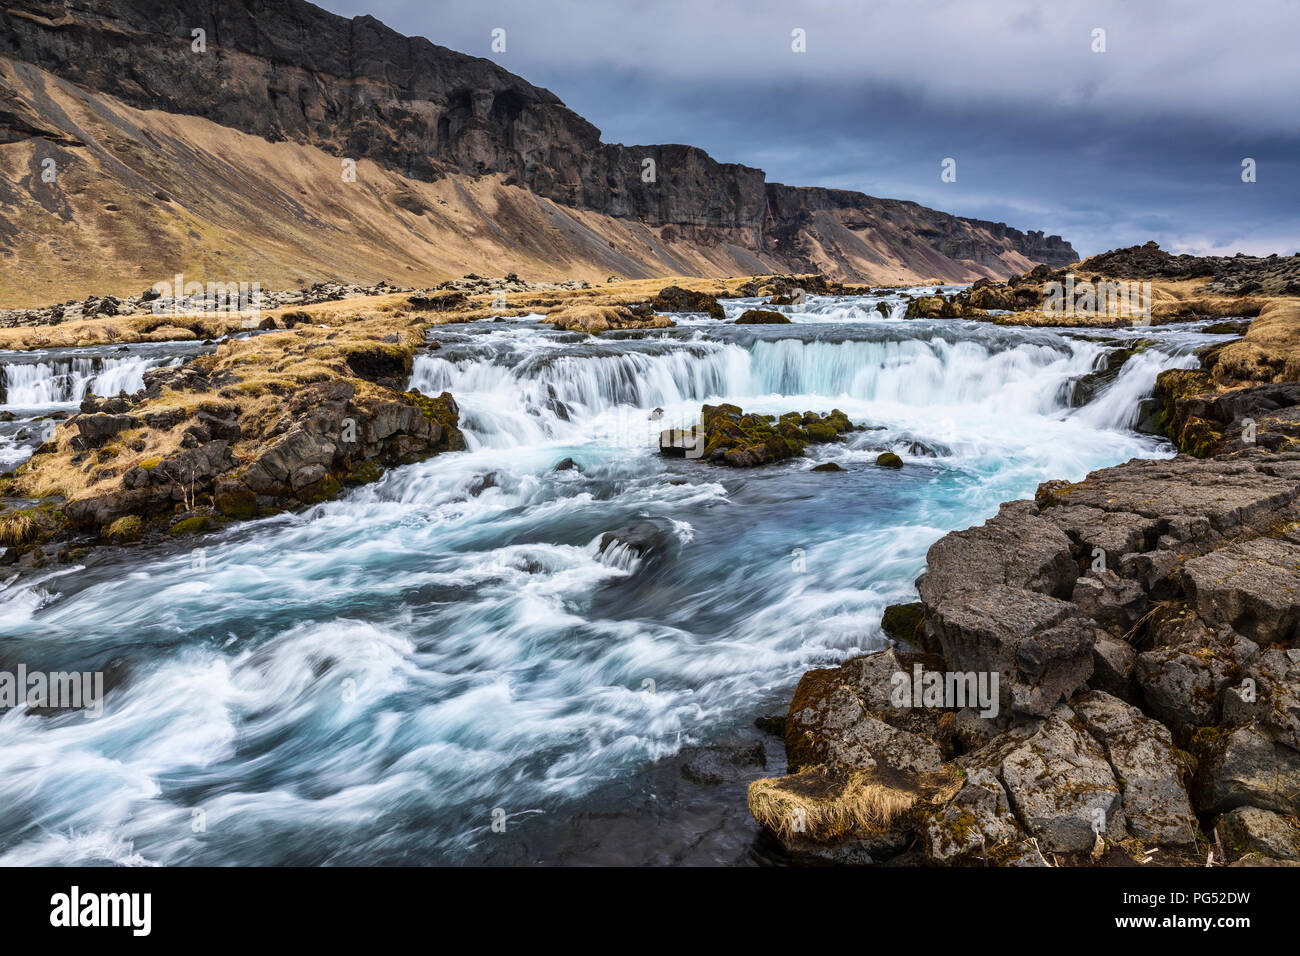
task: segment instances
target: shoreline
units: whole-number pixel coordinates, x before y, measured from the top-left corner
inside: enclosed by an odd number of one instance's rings
[[[1300,386],[1294,385],[1300,302],[1266,304],[1244,338],[1208,351],[1199,370],[1163,372],[1156,391],[1168,435],[1183,454],[1168,460],[1137,459],[1093,472],[1080,482],[1045,481],[1031,501],[1009,501],[983,525],[949,533],[930,548],[916,603],[888,607],[882,624],[894,647],[804,674],[786,716],[785,742],[791,773],[750,785],[752,815],[797,859],[834,863],[1021,866],[1183,864],[1286,865],[1300,853],[1300,511]],[[919,669],[942,675],[984,675],[1000,686],[992,718],[962,700],[899,698],[897,677]]]

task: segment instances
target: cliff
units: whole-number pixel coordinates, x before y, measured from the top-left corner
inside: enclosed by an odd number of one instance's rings
[[[141,171],[121,152],[126,138],[167,155],[176,143],[155,133],[159,113],[196,118],[269,142],[309,147],[329,156],[365,160],[416,184],[487,178],[562,206],[644,226],[665,241],[723,248],[727,267],[793,272],[828,266],[842,278],[876,281],[928,277],[958,280],[1020,272],[1038,262],[1062,266],[1078,259],[1067,242],[1053,237],[846,191],[794,188],[766,182],[762,170],[718,162],[698,148],[680,145],[626,146],[602,143],[598,129],[564,106],[556,96],[484,60],[399,34],[368,15],[349,20],[298,0],[207,2],[203,0],[24,0],[0,12],[0,82],[11,105],[0,111],[0,151],[37,138],[66,147],[94,146],[112,158],[105,170],[123,180]],[[64,97],[96,100],[95,113],[123,115],[106,138],[84,125],[58,101]],[[24,181],[22,164],[9,160],[7,205],[44,205]],[[641,181],[646,159],[655,161],[655,182]],[[204,30],[205,51],[193,50],[195,30]]]

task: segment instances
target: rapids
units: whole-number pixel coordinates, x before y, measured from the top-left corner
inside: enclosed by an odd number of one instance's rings
[[[754,717],[783,712],[802,671],[884,645],[878,622],[885,604],[912,599],[927,547],[947,531],[977,523],[1048,478],[1078,479],[1094,468],[1173,452],[1163,439],[1134,430],[1159,369],[1195,365],[1194,348],[1224,339],[1184,325],[1100,333],[902,319],[903,299],[892,296],[882,317],[873,298],[816,297],[789,312],[793,325],[738,327],[702,316],[679,316],[676,329],[590,337],[553,331],[532,319],[440,327],[414,367],[411,386],[456,396],[469,449],[399,469],[335,502],[230,527],[193,543],[94,551],[79,565],[53,565],[0,583],[0,668],[106,670],[111,679],[103,717],[38,716],[18,706],[0,717],[0,864],[316,864],[603,862],[754,862],[770,858],[743,805],[746,780],[782,771],[781,742],[754,729]],[[746,473],[657,455],[658,429],[695,420],[701,403],[722,401],[763,412],[841,409],[867,429],[799,460]],[[71,356],[4,368],[7,407],[75,402],[89,389],[137,388],[135,365],[86,366]],[[682,772],[702,746],[763,746],[767,767],[747,766],[725,784],[706,784]],[[1083,407],[1069,407],[1070,385],[1135,338],[1154,339]],[[667,546],[646,560],[624,548],[597,549],[603,533],[636,524],[654,525]],[[902,471],[873,465],[882,449],[902,455]],[[845,473],[811,473],[819,461],[837,461]],[[729,318],[756,302],[727,302]],[[565,457],[582,470],[552,470]]]

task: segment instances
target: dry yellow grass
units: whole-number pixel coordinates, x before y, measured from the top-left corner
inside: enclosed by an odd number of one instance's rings
[[[284,412],[286,400],[312,383],[347,379],[355,387],[357,399],[380,394],[380,387],[357,377],[348,363],[349,355],[367,351],[384,351],[409,358],[423,341],[426,322],[403,312],[389,311],[370,316],[354,313],[339,302],[320,314],[336,324],[330,326],[304,325],[288,330],[223,343],[214,352],[197,357],[193,364],[214,380],[226,383],[207,393],[179,393],[168,389],[131,410],[136,416],[182,409],[187,419],[199,410],[238,420],[244,437],[231,448],[236,457],[246,460],[256,457],[267,441],[266,434]],[[184,432],[191,422],[187,420],[168,429],[142,428],[123,431],[97,451],[92,461],[79,461],[70,440],[78,433],[73,424],[60,424],[52,438],[53,450],[37,454],[17,469],[5,494],[41,498],[60,496],[73,499],[99,494],[116,484],[119,476],[134,467],[165,458],[179,450]]]
[[[0,545],[7,547],[19,546],[34,538],[38,532],[39,528],[37,521],[28,513],[24,511],[17,511],[0,516]]]
[[[1244,297],[1205,295],[1199,291],[1205,284],[1206,278],[1173,281],[1155,280],[1151,282],[1151,320],[1155,325],[1198,318],[1221,318],[1258,315],[1271,301],[1289,301],[1262,297]],[[1131,309],[1127,302],[1123,302],[1115,315],[1083,313],[1067,314],[1038,311],[1026,311],[998,317],[997,323],[1051,327],[1110,327],[1127,326],[1143,318],[1139,310]],[[1087,268],[1076,267],[1076,276],[1088,276]],[[1128,282],[1133,280],[1115,279],[1110,281]]]
[[[1300,380],[1300,301],[1293,299],[1273,300],[1266,305],[1241,341],[1230,343],[1219,352],[1214,367],[1215,378],[1222,384]]]
[[[422,311],[409,305],[410,293],[389,293],[373,296],[362,296],[307,305],[293,305],[253,312],[196,316],[168,316],[136,315],[79,320],[55,325],[27,326],[0,329],[0,349],[25,350],[171,340],[211,339],[247,330],[249,320],[273,319],[282,326],[288,313],[307,314],[309,325],[336,328],[385,316],[426,326],[485,319],[500,315],[554,314],[580,307],[616,307],[645,303],[670,284],[723,297],[739,297],[741,286],[750,281],[763,282],[771,276],[742,276],[723,279],[674,276],[663,278],[628,280],[594,284],[588,289],[471,294],[463,306],[443,312]],[[495,307],[503,299],[505,308]]]
[[[816,842],[827,842],[852,833],[878,832],[887,828],[914,807],[921,798],[920,789],[906,789],[897,781],[884,782],[869,772],[839,778],[829,775],[824,767],[818,766],[781,778],[762,778],[750,784],[748,792],[748,806],[756,821],[786,839],[804,839]]]

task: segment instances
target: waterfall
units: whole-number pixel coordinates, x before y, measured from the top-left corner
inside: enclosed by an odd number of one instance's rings
[[[161,365],[179,363],[179,359],[170,360],[132,356],[119,358],[85,357],[63,358],[34,363],[13,362],[0,365],[0,407],[15,408],[40,408],[54,405],[79,403],[88,393],[104,396],[117,395],[120,391],[133,392],[143,387],[143,374],[147,369]]]
[[[1105,349],[1094,342],[1062,340],[1050,345],[1025,342],[1001,349],[970,341],[951,342],[937,337],[885,341],[809,342],[794,338],[760,340],[747,347],[735,343],[689,342],[669,349],[622,342],[622,350],[603,349],[559,355],[553,350],[456,358],[417,355],[410,384],[425,393],[453,392],[464,413],[462,424],[474,446],[524,444],[576,436],[596,418],[622,407],[646,410],[746,396],[783,396],[830,406],[846,400],[916,408],[981,406],[991,414],[1048,413],[1061,407],[1060,384],[1090,371]],[[1149,361],[1168,361],[1168,357],[1154,352]],[[1111,402],[1117,406],[1127,399],[1118,395]]]

